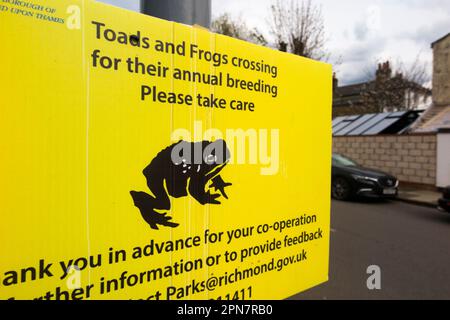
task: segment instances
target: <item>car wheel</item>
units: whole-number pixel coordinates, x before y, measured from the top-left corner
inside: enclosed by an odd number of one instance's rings
[[[335,178],[332,182],[332,196],[334,199],[341,200],[347,200],[350,198],[351,194],[351,188],[350,184],[346,179],[338,177],[339,178]]]

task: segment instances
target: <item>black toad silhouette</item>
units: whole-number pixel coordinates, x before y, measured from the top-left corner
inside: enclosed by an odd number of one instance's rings
[[[188,142],[181,140],[160,151],[143,171],[148,187],[153,195],[140,191],[130,191],[135,206],[139,209],[144,220],[154,229],[159,230],[158,225],[175,228],[180,224],[170,221],[173,217],[167,216],[171,206],[169,195],[175,198],[183,197],[189,194],[201,204],[221,204],[218,199],[221,195],[228,200],[225,188],[233,184],[225,182],[219,174],[229,160],[230,154],[224,140],[193,142]],[[185,157],[179,150],[191,150]],[[178,161],[173,161],[173,151]],[[210,193],[213,188],[215,193]]]

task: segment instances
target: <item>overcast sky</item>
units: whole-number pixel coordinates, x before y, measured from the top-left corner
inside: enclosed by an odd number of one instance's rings
[[[430,43],[450,32],[450,0],[445,0],[313,0],[313,3],[322,7],[327,38],[327,48],[334,55],[332,62],[339,57],[342,63],[335,68],[341,85],[363,81],[367,76],[367,70],[380,59],[390,59],[395,62],[400,59],[407,64],[412,64],[419,53],[421,60],[428,63],[430,75],[432,56]],[[230,13],[233,17],[240,18],[246,21],[249,27],[258,27],[266,36],[270,37],[267,22],[270,6],[273,0],[212,0],[212,14],[214,18],[225,12]],[[137,11],[139,10],[139,0],[100,0],[109,3]]]

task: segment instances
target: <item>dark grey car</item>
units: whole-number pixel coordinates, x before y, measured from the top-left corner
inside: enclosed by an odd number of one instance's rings
[[[360,166],[354,161],[348,158],[338,154],[332,154],[332,197],[339,200],[347,200],[356,196],[392,198],[396,197],[398,193],[398,186],[399,182],[396,177],[387,173],[381,171]]]

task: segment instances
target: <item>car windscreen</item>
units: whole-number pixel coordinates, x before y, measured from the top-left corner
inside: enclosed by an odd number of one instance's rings
[[[357,163],[356,163],[350,159],[340,155],[334,154],[332,156],[332,163],[333,165],[348,166],[357,166]]]

